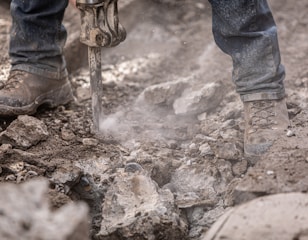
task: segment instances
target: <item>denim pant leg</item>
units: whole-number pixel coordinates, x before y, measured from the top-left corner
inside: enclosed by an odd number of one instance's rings
[[[236,90],[240,94],[242,101],[248,101],[272,99],[280,99],[284,97],[285,92],[283,82],[285,75],[285,71],[281,63],[280,55],[277,37],[277,29],[270,9],[266,0],[209,0],[212,6],[213,18],[213,32],[216,43],[223,51],[232,57],[233,63],[233,80],[236,86]]]
[[[21,70],[47,77],[59,79],[67,75],[66,64],[63,55],[63,50],[67,35],[66,31],[62,24],[63,16],[66,8],[68,4],[68,0],[12,0],[11,5],[12,26],[10,38],[10,44],[9,53],[11,61],[12,70]]]

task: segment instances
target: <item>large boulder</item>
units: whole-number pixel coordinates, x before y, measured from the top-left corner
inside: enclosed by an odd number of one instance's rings
[[[308,240],[308,234],[307,222],[308,218],[308,211],[307,207],[308,203],[308,195],[301,193],[291,193],[287,194],[280,194],[259,198],[252,201],[231,209],[221,217],[201,239],[202,240],[255,240],[268,239],[291,240]]]

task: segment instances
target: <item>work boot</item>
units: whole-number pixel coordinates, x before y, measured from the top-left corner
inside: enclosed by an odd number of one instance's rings
[[[278,139],[284,132],[289,126],[289,119],[285,99],[279,100],[267,100],[244,102],[245,120],[244,151],[246,155],[258,156],[266,152],[270,148],[274,141]]]
[[[35,113],[38,107],[43,104],[47,104],[51,107],[56,107],[56,106],[68,103],[72,98],[71,86],[66,76],[65,78],[59,80],[40,76],[23,71],[17,70],[13,70],[10,74],[7,81],[4,85],[0,91],[0,116],[11,116],[27,114],[27,115]]]

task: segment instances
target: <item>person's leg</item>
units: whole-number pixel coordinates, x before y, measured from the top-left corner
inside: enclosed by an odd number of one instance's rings
[[[245,129],[245,153],[252,155],[259,155],[266,151],[281,131],[288,126],[288,116],[286,106],[284,99],[285,93],[283,82],[285,76],[285,72],[284,68],[281,64],[280,54],[277,37],[277,29],[270,9],[266,0],[209,0],[212,6],[213,18],[213,32],[216,43],[224,52],[231,56],[233,63],[233,80],[244,104],[246,128]]]
[[[12,70],[24,70],[31,73],[49,77],[52,78],[62,78],[67,74],[66,71],[65,61],[63,57],[63,49],[66,39],[66,32],[62,24],[63,16],[66,8],[68,4],[68,0],[57,0],[49,1],[33,0],[29,1],[19,0],[12,0],[11,4],[12,26],[10,38],[10,47],[9,52],[12,66]]]
[[[246,101],[270,99],[280,99],[284,97],[284,90],[283,81],[285,74],[284,68],[281,64],[280,59],[280,55],[277,37],[277,29],[271,12],[266,0],[209,0],[212,6],[213,18],[213,32],[216,43],[223,51],[231,56],[233,61],[233,80],[236,86],[236,90],[240,95],[242,100]]]
[[[62,21],[65,9],[68,4],[68,0],[55,0],[51,1],[33,0],[29,1],[19,0],[12,0],[11,5],[11,13],[13,22],[10,37],[10,45],[9,52],[11,63],[11,70],[9,78],[2,89],[0,89],[0,115],[5,116],[11,115],[30,114],[35,113],[38,106],[46,103],[52,107],[68,103],[72,98],[71,88],[67,76],[66,65],[63,56],[63,49],[66,39],[66,31],[62,25]]]

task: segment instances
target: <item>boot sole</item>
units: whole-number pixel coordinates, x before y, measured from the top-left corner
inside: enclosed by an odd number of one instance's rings
[[[25,115],[29,115],[34,114],[37,110],[38,107],[44,104],[48,105],[51,109],[60,105],[64,105],[71,101],[73,98],[70,83],[66,83],[66,84],[62,86],[63,87],[51,91],[41,95],[36,98],[34,102],[28,105],[20,107],[13,107],[5,105],[0,105],[0,116],[10,116]]]

